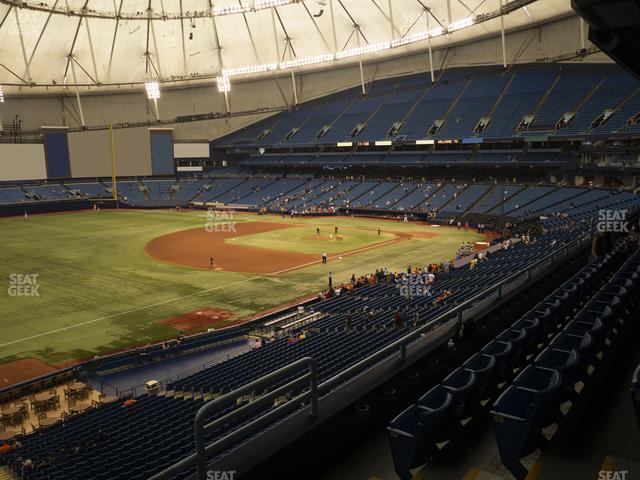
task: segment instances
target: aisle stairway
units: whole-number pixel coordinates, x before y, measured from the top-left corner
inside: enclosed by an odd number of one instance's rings
[[[18,480],[18,477],[14,475],[10,472],[4,467],[0,467],[0,480]]]

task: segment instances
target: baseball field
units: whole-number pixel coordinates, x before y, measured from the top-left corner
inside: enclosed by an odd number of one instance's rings
[[[204,211],[170,211],[103,210],[0,219],[0,277],[5,288],[0,296],[0,376],[2,386],[2,371],[23,369],[25,374],[35,374],[76,361],[134,346],[240,322],[273,308],[313,295],[327,287],[328,273],[333,272],[334,285],[382,267],[398,270],[452,258],[462,241],[481,241],[485,236],[452,228],[392,220],[337,217],[295,218],[244,213],[210,215]],[[328,264],[321,263],[322,252],[327,254]]]

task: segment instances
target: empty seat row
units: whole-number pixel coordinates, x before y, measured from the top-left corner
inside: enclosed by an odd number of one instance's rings
[[[511,380],[522,364],[535,355],[535,369],[523,370],[517,378],[517,382],[536,382],[547,385],[552,384],[560,389],[561,383],[560,373],[546,378],[545,373],[549,368],[564,360],[566,372],[575,366],[577,353],[571,352],[568,359],[564,358],[568,339],[564,340],[557,336],[550,342],[555,347],[546,347],[550,340],[563,325],[566,318],[574,313],[606,280],[607,276],[622,260],[623,244],[619,243],[611,256],[588,265],[534,308],[502,332],[438,384],[390,422],[388,429],[389,439],[396,472],[401,479],[412,478],[410,470],[427,462],[437,451],[437,444],[452,439],[468,420],[484,410],[488,400],[499,394],[504,383]]]
[[[543,429],[559,421],[563,416],[559,405],[575,399],[578,390],[575,386],[586,383],[607,349],[626,322],[631,319],[629,308],[637,304],[640,291],[640,253],[635,253],[579,311],[569,316],[570,320],[559,334],[555,336],[548,347],[535,357],[493,404],[492,411],[495,435],[502,462],[517,479],[523,480],[529,473],[520,460],[529,455],[546,443],[542,433]]]

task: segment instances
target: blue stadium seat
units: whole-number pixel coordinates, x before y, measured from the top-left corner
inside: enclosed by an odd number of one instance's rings
[[[556,371],[547,371],[547,383],[544,383],[544,371],[536,370],[525,373],[521,380],[526,387],[511,385],[498,397],[492,408],[493,422],[496,439],[501,459],[503,463],[518,480],[524,480],[528,472],[519,459],[532,453],[541,442],[541,430],[553,416],[555,407],[553,402],[561,385],[561,377]]]
[[[580,365],[580,358],[575,350],[566,351],[548,347],[543,350],[534,360],[534,365],[558,371],[562,375],[563,393],[563,399],[567,400],[573,396],[575,383],[577,382]]]
[[[481,349],[482,353],[493,356],[496,360],[496,375],[499,380],[503,380],[512,375],[514,360],[514,352],[513,345],[509,342],[493,340]]]
[[[486,399],[492,394],[496,386],[496,379],[495,377],[497,362],[494,356],[478,352],[471,357],[463,364],[463,368],[474,373],[476,376],[476,387],[478,390],[481,399]]]
[[[413,477],[409,470],[425,463],[431,458],[436,449],[436,443],[445,440],[449,415],[453,400],[452,395],[445,389],[440,386],[436,386],[420,398],[416,404],[412,405],[392,420],[387,428],[395,470],[398,476],[404,480],[408,480]]]
[[[632,384],[631,389],[632,400],[634,405],[639,428],[640,428],[640,366],[639,364],[634,372],[632,380]]]
[[[462,368],[457,368],[443,380],[442,384],[451,394],[453,398],[452,404],[452,408],[458,418],[463,419],[470,415],[475,404],[478,399],[476,396],[476,383],[477,379],[476,375],[473,371]]]

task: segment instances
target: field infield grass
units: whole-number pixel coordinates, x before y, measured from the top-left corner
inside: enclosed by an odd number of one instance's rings
[[[160,320],[208,307],[231,311],[236,315],[228,321],[250,316],[326,288],[328,272],[332,271],[335,284],[382,267],[400,271],[411,265],[423,265],[452,258],[462,242],[483,240],[483,235],[451,228],[368,218],[259,216],[247,213],[234,215],[233,222],[253,221],[283,223],[294,227],[235,238],[235,242],[243,245],[317,255],[364,249],[359,253],[331,259],[327,265],[315,264],[276,275],[263,275],[194,269],[159,261],[145,253],[145,244],[163,234],[206,226],[208,219],[205,211],[171,211],[102,210],[71,213],[0,219],[0,278],[4,287],[0,297],[0,364],[26,358],[35,358],[55,366],[125,348],[173,337],[181,333]],[[16,278],[23,284],[25,274],[35,274],[36,288],[37,296],[14,295]],[[389,241],[411,232],[430,232],[440,234],[433,238],[412,238],[397,242]],[[331,235],[337,225],[345,240],[315,239],[316,228],[320,228],[322,238]],[[366,248],[386,241],[382,247]]]

